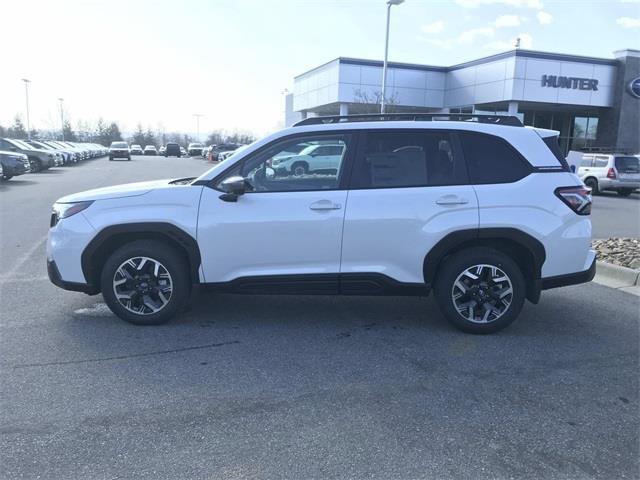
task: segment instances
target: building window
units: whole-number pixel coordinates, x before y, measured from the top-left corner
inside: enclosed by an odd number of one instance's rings
[[[598,117],[585,117],[577,116],[574,117],[573,126],[569,140],[569,149],[574,150],[579,150],[593,145],[596,139],[598,122]]]

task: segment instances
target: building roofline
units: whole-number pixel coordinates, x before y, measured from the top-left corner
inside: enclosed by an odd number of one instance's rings
[[[570,62],[589,63],[615,66],[619,62],[615,59],[612,59],[577,55],[548,52],[520,49],[511,50],[450,66],[436,66],[420,64],[397,62],[388,62],[389,68],[400,68],[425,71],[447,72],[513,57],[535,58],[539,59],[563,61]],[[383,62],[379,60],[375,60],[346,57],[338,57],[293,77],[296,79],[315,71],[335,62],[346,64],[382,67]],[[630,49],[623,49],[622,51],[634,51]]]

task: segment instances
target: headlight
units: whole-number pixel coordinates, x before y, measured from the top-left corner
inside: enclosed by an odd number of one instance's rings
[[[65,203],[54,203],[52,210],[51,227],[57,224],[59,220],[67,218],[80,212],[84,210],[90,206],[94,201],[81,201],[83,202]]]

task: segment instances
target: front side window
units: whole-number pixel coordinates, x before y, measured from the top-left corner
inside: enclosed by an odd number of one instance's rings
[[[451,185],[466,183],[466,175],[460,163],[456,159],[450,133],[446,131],[435,131],[416,130],[408,132],[370,131],[367,135],[364,151],[356,160],[351,187],[364,189],[375,188],[421,187],[428,186]]]
[[[471,182],[475,184],[510,183],[521,179],[531,172],[531,167],[512,146],[502,139],[496,136],[471,132],[460,132],[460,139]]]
[[[224,178],[239,174],[246,179],[249,192],[267,192],[333,190],[339,187],[342,169],[346,153],[350,143],[351,136],[346,134],[316,136],[299,136],[294,139],[284,140],[262,150],[244,160],[240,169],[235,168]],[[324,149],[320,155],[313,154],[317,149]]]

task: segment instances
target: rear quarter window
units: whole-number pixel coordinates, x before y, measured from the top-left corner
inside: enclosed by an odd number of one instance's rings
[[[636,157],[632,156],[622,156],[615,158],[615,166],[619,173],[640,173],[640,159]]]
[[[517,181],[531,173],[533,169],[529,163],[520,155],[518,151],[502,138],[491,135],[471,132],[458,132],[471,183],[476,184],[510,183]]]

